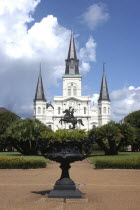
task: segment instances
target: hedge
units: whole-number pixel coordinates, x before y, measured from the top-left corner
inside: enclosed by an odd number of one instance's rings
[[[22,158],[0,158],[0,169],[30,169],[41,168],[45,168],[47,164],[46,163],[45,161],[41,160],[26,160]]]
[[[96,168],[99,169],[111,168],[114,169],[140,169],[140,158],[134,158],[136,159],[132,159],[118,160],[96,160],[95,165]]]

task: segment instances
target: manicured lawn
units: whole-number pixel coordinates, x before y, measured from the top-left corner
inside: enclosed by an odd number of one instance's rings
[[[95,151],[97,152],[93,152],[89,158],[88,158],[91,163],[96,163],[97,160],[121,160],[136,159],[140,159],[140,152],[119,152],[119,154],[114,156],[106,156],[105,157],[104,152],[100,151],[102,152],[98,151],[100,152]]]
[[[27,156],[20,154],[22,153],[16,152],[0,152],[0,157],[15,158],[23,158],[27,160],[45,160],[47,163],[51,162],[51,161],[47,159],[42,156]]]

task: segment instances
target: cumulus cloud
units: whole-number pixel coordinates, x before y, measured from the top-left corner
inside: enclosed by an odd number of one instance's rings
[[[61,77],[65,69],[65,60],[67,56],[70,36],[71,31],[59,24],[57,18],[52,15],[45,17],[39,22],[35,22],[29,30],[27,24],[33,20],[32,15],[40,1],[41,0],[6,0],[4,1],[0,1],[0,41],[1,45],[0,52],[0,90],[1,88],[0,97],[1,99],[0,106],[4,106],[22,116],[32,116],[32,102],[34,98],[40,62],[42,63],[42,73],[45,93],[51,85],[57,85],[57,79]],[[83,59],[83,63],[81,63],[81,69],[83,72],[89,71],[91,62],[95,61],[95,46],[96,44],[93,38],[89,38],[86,44],[82,49],[78,49],[80,55]]]
[[[92,95],[91,98],[91,103],[96,106],[98,105],[99,94],[96,93]]]
[[[80,71],[83,72],[88,72],[90,69],[90,62],[96,62],[96,45],[97,45],[95,41],[92,36],[90,37],[89,38],[84,47],[80,49],[79,54],[79,59],[82,61],[80,67]]]
[[[89,7],[88,7],[86,11],[82,16],[81,18],[83,23],[84,23],[92,30],[93,30],[99,25],[105,22],[109,19],[110,16],[107,10],[107,8],[105,4],[101,3],[96,3],[94,4],[93,4]]]
[[[113,91],[110,95],[111,100],[112,118],[112,120],[118,121],[122,119],[127,115],[132,112],[140,109],[140,102],[139,104],[140,98],[140,87],[128,86],[130,87],[125,87],[122,89],[117,90]]]
[[[96,60],[96,43],[94,39],[92,38],[94,37],[90,37],[87,42],[86,41],[85,47],[81,48],[79,54],[79,58],[82,60],[90,62],[95,62]]]

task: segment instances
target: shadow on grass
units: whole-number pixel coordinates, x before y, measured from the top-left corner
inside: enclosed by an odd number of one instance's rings
[[[46,190],[44,191],[31,191],[31,193],[43,195],[44,196],[46,194],[48,194],[52,191],[50,190]]]

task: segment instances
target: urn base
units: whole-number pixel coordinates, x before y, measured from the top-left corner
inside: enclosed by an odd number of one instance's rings
[[[74,181],[69,178],[61,178],[63,179],[59,179],[58,182],[57,180],[54,186],[54,189],[49,193],[48,197],[51,198],[82,198],[82,194],[79,189],[77,189],[75,184]]]
[[[78,189],[74,190],[53,190],[49,193],[48,197],[51,198],[60,198],[71,199],[82,198],[82,194],[80,190]]]

